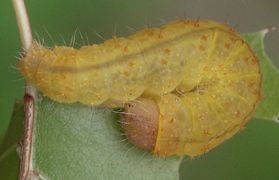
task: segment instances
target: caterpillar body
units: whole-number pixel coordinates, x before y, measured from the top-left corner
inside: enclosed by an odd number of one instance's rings
[[[33,84],[45,95],[56,101],[66,103],[80,102],[87,105],[104,105],[112,107],[125,105],[125,111],[128,112],[123,121],[123,127],[127,134],[129,140],[140,147],[152,150],[156,154],[161,156],[178,155],[186,155],[195,156],[206,152],[229,138],[242,128],[252,115],[261,98],[261,75],[258,60],[247,43],[231,28],[226,25],[211,21],[178,20],[158,28],[147,28],[125,38],[113,38],[98,45],[84,46],[79,49],[75,49],[71,47],[56,47],[49,49],[35,42],[24,58],[18,62],[18,67],[28,82]]]

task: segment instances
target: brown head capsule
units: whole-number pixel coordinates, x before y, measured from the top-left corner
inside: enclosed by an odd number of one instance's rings
[[[151,151],[154,149],[156,141],[158,129],[159,113],[158,107],[157,106],[155,102],[149,99],[140,98],[135,101],[131,101],[125,105],[125,114],[122,122],[122,126],[128,138],[129,142],[136,145],[137,147]]]

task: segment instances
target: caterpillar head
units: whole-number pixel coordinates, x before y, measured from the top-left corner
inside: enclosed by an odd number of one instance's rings
[[[130,142],[140,148],[145,149],[151,151],[155,148],[156,139],[157,139],[158,126],[159,116],[159,112],[157,104],[153,101],[149,99],[139,98],[138,100],[129,102],[125,106],[125,115],[123,119],[122,124],[124,130]]]

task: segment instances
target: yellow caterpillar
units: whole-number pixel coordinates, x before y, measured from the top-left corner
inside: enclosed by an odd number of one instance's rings
[[[177,20],[159,28],[147,28],[125,38],[113,38],[98,45],[84,46],[79,49],[68,47],[55,47],[51,49],[46,48],[35,42],[24,58],[18,62],[18,67],[28,82],[32,83],[45,95],[56,101],[66,103],[80,102],[87,105],[122,106],[126,103],[125,110],[130,115],[126,115],[123,125],[130,141],[143,148],[149,149],[159,156],[178,155],[185,155],[195,156],[205,152],[229,138],[239,130],[250,118],[261,98],[261,75],[258,60],[248,45],[239,35],[226,25],[210,21]]]

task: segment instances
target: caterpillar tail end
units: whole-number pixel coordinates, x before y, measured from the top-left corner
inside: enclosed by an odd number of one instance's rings
[[[125,106],[125,114],[122,122],[122,126],[125,133],[127,137],[129,142],[142,149],[148,150],[149,151],[153,151],[155,147],[157,136],[158,131],[159,115],[159,110],[157,104],[153,101],[149,99],[141,98],[138,99],[130,102],[128,102]]]

